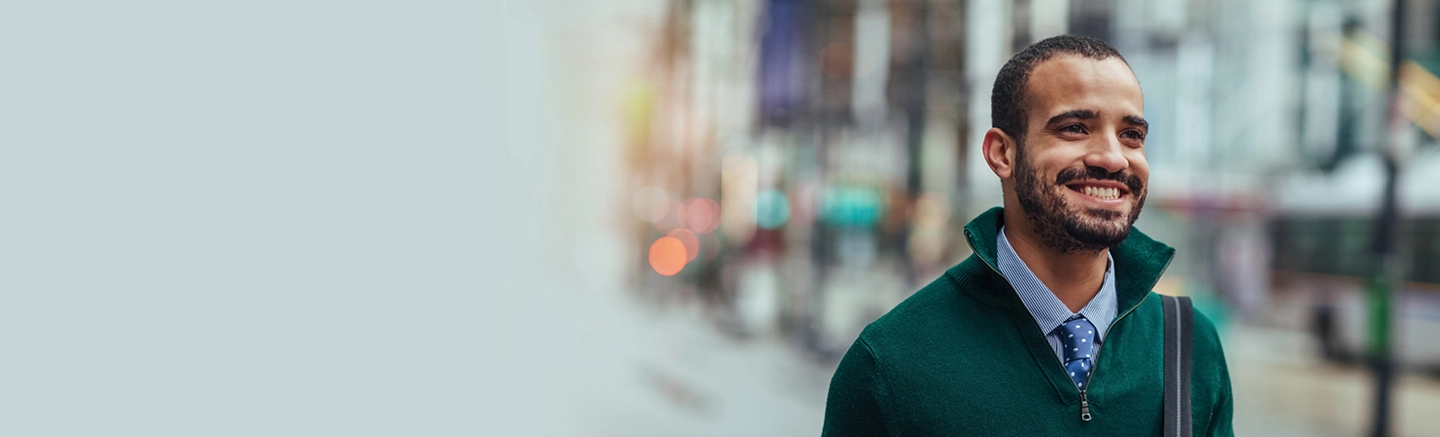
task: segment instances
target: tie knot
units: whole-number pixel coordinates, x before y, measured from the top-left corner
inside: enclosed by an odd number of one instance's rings
[[[1093,351],[1095,344],[1095,326],[1081,315],[1077,317],[1067,321],[1058,328],[1066,362],[1078,359],[1092,359]]]

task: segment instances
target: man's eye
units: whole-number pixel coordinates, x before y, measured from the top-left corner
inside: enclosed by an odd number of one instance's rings
[[[1073,124],[1064,126],[1059,130],[1062,132],[1082,134],[1085,133],[1084,126],[1079,124]]]
[[[1129,130],[1122,133],[1122,137],[1139,140],[1144,140],[1144,134],[1138,131],[1133,130]]]

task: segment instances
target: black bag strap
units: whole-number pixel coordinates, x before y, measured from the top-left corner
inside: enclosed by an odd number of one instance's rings
[[[1161,295],[1164,309],[1164,370],[1163,437],[1190,437],[1192,432],[1190,392],[1191,378],[1191,360],[1194,314],[1190,297]]]

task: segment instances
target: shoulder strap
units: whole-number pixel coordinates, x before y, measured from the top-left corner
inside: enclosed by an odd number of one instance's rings
[[[1190,391],[1191,373],[1191,360],[1194,314],[1190,297],[1161,296],[1164,309],[1164,366],[1163,437],[1190,437],[1192,433]]]

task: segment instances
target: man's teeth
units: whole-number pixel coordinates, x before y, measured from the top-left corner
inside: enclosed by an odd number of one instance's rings
[[[1117,188],[1105,188],[1089,186],[1085,186],[1082,193],[1092,196],[1104,199],[1119,199],[1119,192]]]

